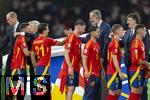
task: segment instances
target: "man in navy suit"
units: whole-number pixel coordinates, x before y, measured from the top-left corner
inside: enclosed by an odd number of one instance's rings
[[[92,10],[89,14],[89,20],[91,24],[92,25],[93,25],[98,27],[100,31],[100,35],[98,39],[98,42],[100,46],[101,50],[102,57],[103,61],[103,65],[106,71],[107,59],[107,51],[104,51],[104,46],[106,42],[106,40],[107,40],[109,35],[111,32],[111,26],[107,23],[102,20],[101,12],[100,11],[96,9],[97,10]],[[81,38],[82,42],[87,42],[90,38],[90,34],[88,34],[85,38]]]
[[[17,18],[17,14],[14,12],[9,12],[6,16],[7,23],[10,25],[6,28],[6,34],[2,40],[1,48],[3,48],[4,49],[7,45],[9,47],[8,52],[8,56],[6,64],[6,74],[9,75],[10,74],[10,70],[9,69],[11,61],[13,49],[13,45],[14,45],[15,38],[13,34],[15,33],[13,32],[19,32],[20,31],[19,28],[19,22]]]
[[[127,16],[127,20],[128,28],[130,29],[126,30],[126,31],[121,41],[120,42],[122,47],[124,47],[124,62],[127,68],[127,74],[129,77],[129,68],[131,65],[130,49],[132,42],[136,36],[135,31],[135,27],[138,26],[136,25],[140,23],[140,17],[138,13],[131,13]],[[130,87],[130,81],[128,78],[128,83]]]
[[[0,47],[0,76],[2,72],[2,50],[1,46]],[[0,31],[0,45],[1,45],[2,41],[1,40],[2,40],[1,35],[2,37],[2,33]],[[1,80],[1,75],[0,78]]]
[[[99,28],[100,32],[99,39],[98,37],[98,42],[100,46],[101,52],[102,56],[101,54],[101,59],[103,63],[103,67],[104,67],[106,73],[107,59],[107,49],[104,50],[104,46],[107,47],[108,47],[106,43],[107,40],[109,35],[111,32],[111,26],[107,23],[102,20],[101,12],[99,10],[95,9],[96,10],[92,10],[89,14],[89,20],[91,24],[92,25],[97,26]],[[97,91],[99,95],[97,97],[98,100],[100,100],[100,98],[103,97],[103,99],[105,99],[104,96],[105,98],[107,94],[106,87],[106,82],[104,81],[101,83],[102,82],[98,83],[103,85],[103,89],[100,89],[98,90],[100,91]],[[90,39],[91,36],[90,35],[89,33],[84,39],[82,36],[81,41],[85,43],[86,42]],[[102,96],[101,95],[101,90],[102,90]]]
[[[99,28],[100,32],[100,34],[98,40],[97,40],[100,46],[102,56],[101,54],[101,60],[102,60],[105,71],[106,71],[107,61],[107,48],[109,43],[107,42],[107,39],[110,39],[108,38],[110,33],[111,33],[111,26],[107,23],[102,20],[101,12],[99,10],[95,9],[96,10],[92,10],[89,14],[89,20],[91,25],[96,26]],[[81,37],[80,36],[82,43],[86,43],[90,38],[91,36],[89,32],[86,37]],[[102,88],[103,92],[101,93],[106,93],[104,94],[102,94],[103,99],[107,96],[107,92],[106,89],[106,82],[102,83],[103,84],[105,84],[105,85],[103,85],[103,90]],[[66,30],[63,32],[67,35],[68,33],[72,33],[72,31],[70,30]],[[98,100],[100,99],[100,95],[98,96],[97,97]],[[99,94],[101,94],[100,92],[101,92],[101,88],[99,91],[96,91],[100,93]],[[104,48],[105,45],[105,50]]]
[[[125,33],[123,38],[121,42],[122,46],[123,46],[125,51],[123,52],[125,52],[124,55],[124,61],[127,68],[129,68],[130,64],[131,66],[130,52],[130,47],[132,42],[136,35],[135,33],[135,29],[136,25],[140,23],[140,17],[138,13],[131,13],[127,16],[127,20],[128,28],[129,28]]]

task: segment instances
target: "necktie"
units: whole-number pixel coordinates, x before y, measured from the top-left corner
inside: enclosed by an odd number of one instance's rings
[[[133,31],[131,31],[129,35],[129,42],[131,40],[133,35]]]

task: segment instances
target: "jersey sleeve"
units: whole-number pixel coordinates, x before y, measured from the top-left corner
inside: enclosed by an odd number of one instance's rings
[[[20,46],[22,50],[25,48],[27,48],[27,45],[24,37],[21,37]]]
[[[74,40],[74,35],[72,33],[71,35],[67,37],[67,41],[65,43],[65,49],[69,49],[70,50],[72,48]]]
[[[88,56],[90,55],[91,49],[90,51],[91,46],[89,42],[88,44],[86,44],[83,50],[83,55]]]
[[[140,60],[145,60],[146,56],[145,58],[145,48],[143,43],[141,41],[139,44],[138,50],[139,48]]]
[[[47,38],[45,41],[45,42],[48,46],[52,46],[56,45],[57,41],[51,38]]]
[[[112,55],[117,55],[118,53],[118,48],[119,44],[117,42],[113,42],[114,44],[114,46],[112,48]]]

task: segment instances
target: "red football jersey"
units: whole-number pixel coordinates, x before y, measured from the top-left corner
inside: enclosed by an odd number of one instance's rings
[[[142,40],[134,39],[131,45],[130,50],[130,55],[132,63],[132,64],[129,69],[131,71],[136,71],[138,67],[138,64],[139,60],[145,60],[145,48],[144,44]],[[142,68],[145,66],[140,67]]]
[[[75,69],[73,70],[79,72],[80,65],[81,61],[81,40],[78,38],[80,37],[78,37],[73,33],[74,34],[70,34],[67,38],[66,42],[65,43],[65,49],[69,49],[70,50],[69,54],[70,60],[72,64],[72,67]],[[68,68],[68,66],[66,62],[66,60],[64,60],[64,65],[63,66],[64,68]]]
[[[50,38],[42,36],[40,36],[34,40],[32,46],[32,51],[34,51],[36,53],[37,57],[37,61],[36,66],[46,66],[50,64],[51,56],[51,46],[57,45],[55,44],[58,42]]]
[[[26,45],[25,37],[21,35],[19,36],[18,36],[15,42],[14,48],[13,55],[11,63],[11,69],[14,69],[17,68],[15,69],[24,68],[22,69],[26,68],[26,61],[25,56],[23,52],[23,49],[26,48],[27,48],[27,43]]]
[[[108,61],[107,70],[107,74],[114,74],[116,70],[116,69],[113,62],[112,55],[117,55],[117,58],[119,65],[120,68],[121,54],[121,49],[119,43],[116,39],[113,39],[110,43],[108,47]]]
[[[92,74],[90,75],[96,76],[100,76],[100,71],[101,67],[100,60],[100,47],[98,43],[93,41],[91,38],[86,44],[83,51],[83,55],[87,56],[87,65],[88,71]]]

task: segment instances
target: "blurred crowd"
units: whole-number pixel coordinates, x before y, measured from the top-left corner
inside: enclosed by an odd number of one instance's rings
[[[22,22],[26,22],[34,19],[39,21],[48,23],[50,26],[51,32],[50,36],[54,38],[56,38],[64,36],[63,32],[65,27],[66,28],[72,28],[74,22],[78,19],[82,19],[86,22],[87,22],[89,15],[88,16],[89,11],[95,9],[99,9],[102,13],[102,19],[112,25],[116,23],[122,24],[126,29],[126,17],[128,13],[133,12],[138,12],[140,15],[142,23],[145,24],[147,28],[150,28],[150,0],[11,0],[11,4],[10,9],[11,10],[15,11],[18,15],[20,21]]]

